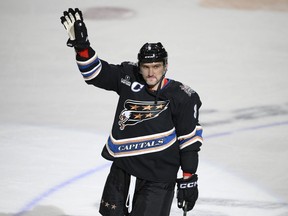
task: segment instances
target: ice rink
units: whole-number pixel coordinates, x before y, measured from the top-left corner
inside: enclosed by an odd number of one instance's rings
[[[73,49],[66,47],[67,34],[60,22],[61,13],[71,7],[79,7],[83,12],[91,44],[101,58],[115,64],[126,60],[135,61],[140,47],[146,42],[162,42],[169,54],[169,66],[167,77],[184,82],[198,92],[203,103],[200,115],[200,121],[204,129],[204,142],[200,155],[200,163],[198,168],[200,197],[193,211],[189,212],[188,216],[288,216],[288,210],[288,87],[288,0],[156,0],[48,0],[0,0],[1,45],[0,104],[0,216],[101,216],[98,212],[100,198],[110,163],[101,158],[100,152],[110,132],[118,95],[85,84],[77,68]],[[176,207],[176,199],[172,205],[171,216],[182,215],[182,211]]]

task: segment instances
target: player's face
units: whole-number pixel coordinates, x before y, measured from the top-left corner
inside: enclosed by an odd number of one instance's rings
[[[159,84],[159,82],[166,69],[166,66],[164,66],[163,62],[154,62],[152,63],[141,63],[140,66],[140,71],[143,77],[147,84],[147,85],[151,87],[151,90],[157,90],[157,88]]]

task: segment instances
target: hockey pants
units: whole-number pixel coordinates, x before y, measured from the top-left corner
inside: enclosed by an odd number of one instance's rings
[[[173,200],[175,183],[173,182],[165,183],[153,182],[141,179],[137,179],[135,189],[132,208],[132,211],[129,213],[126,206],[129,187],[130,181],[130,175],[123,170],[112,164],[110,172],[107,178],[102,197],[99,211],[101,215],[106,216],[169,216],[172,202]]]

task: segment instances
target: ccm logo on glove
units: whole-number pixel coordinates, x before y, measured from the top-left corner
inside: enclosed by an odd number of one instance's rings
[[[180,189],[191,188],[192,188],[197,186],[197,182],[191,182],[187,183],[181,183],[179,186]]]

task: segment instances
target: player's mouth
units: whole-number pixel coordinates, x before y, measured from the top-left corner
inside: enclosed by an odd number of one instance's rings
[[[157,78],[154,76],[151,76],[147,77],[147,78],[146,82],[149,83],[151,83],[152,84],[157,82]]]

